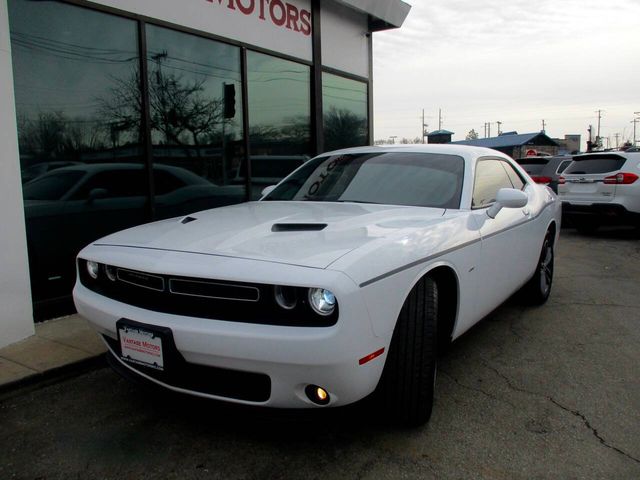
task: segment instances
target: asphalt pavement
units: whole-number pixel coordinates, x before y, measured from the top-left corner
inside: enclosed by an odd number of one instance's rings
[[[367,404],[340,410],[313,412],[286,412],[241,408],[150,390],[123,379],[106,367],[53,383],[5,392],[0,398],[0,479],[176,478],[253,479],[394,479],[399,478],[486,479],[640,479],[640,234],[630,230],[610,230],[588,237],[565,229],[557,247],[555,279],[551,299],[543,307],[529,308],[512,299],[456,342],[440,363],[433,418],[426,427],[406,430],[382,424]]]

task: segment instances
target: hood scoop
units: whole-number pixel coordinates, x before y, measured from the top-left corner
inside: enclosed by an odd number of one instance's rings
[[[197,220],[198,219],[191,216],[186,216],[179,222],[182,224],[187,224]]]
[[[327,227],[327,223],[277,223],[272,226],[271,232],[294,232],[317,231],[321,231]]]

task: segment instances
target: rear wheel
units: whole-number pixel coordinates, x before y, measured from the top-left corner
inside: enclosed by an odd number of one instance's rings
[[[536,305],[542,304],[546,302],[550,294],[553,279],[554,261],[553,233],[548,231],[544,240],[536,270],[533,276],[523,288],[524,299],[529,303]]]
[[[417,426],[426,423],[431,417],[436,373],[437,337],[438,292],[435,280],[425,276],[413,289],[404,303],[398,318],[382,375],[377,391],[378,398],[386,416],[396,423],[409,426]]]

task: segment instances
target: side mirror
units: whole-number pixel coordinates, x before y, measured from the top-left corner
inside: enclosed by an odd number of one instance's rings
[[[527,194],[523,191],[511,188],[502,188],[497,193],[495,202],[487,211],[487,215],[491,218],[495,218],[502,208],[520,208],[526,206],[528,199]]]
[[[264,188],[261,193],[263,197],[271,193],[276,187],[276,185],[271,185]]]
[[[90,203],[94,201],[99,199],[106,198],[108,195],[108,190],[103,188],[95,188],[91,190],[90,191],[87,198],[87,203]]]

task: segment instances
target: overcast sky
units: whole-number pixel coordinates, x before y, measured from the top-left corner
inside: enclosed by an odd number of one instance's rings
[[[444,120],[442,127],[456,133],[453,140],[462,140],[472,128],[483,137],[485,122],[502,121],[502,131],[534,132],[542,129],[542,119],[546,121],[547,133],[554,137],[581,133],[584,146],[589,124],[597,125],[597,110],[602,108],[601,136],[611,138],[611,146],[615,146],[615,134],[620,133],[620,142],[633,136],[633,112],[640,112],[640,0],[433,0],[407,0],[413,6],[402,28],[374,34],[374,139],[387,139],[391,136],[412,138],[420,136],[421,112],[424,107],[429,131],[438,129],[438,108],[442,108]],[[493,136],[497,130],[495,122],[491,127]]]

